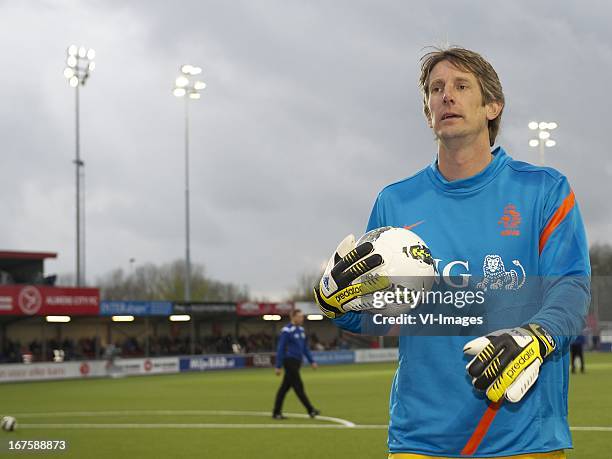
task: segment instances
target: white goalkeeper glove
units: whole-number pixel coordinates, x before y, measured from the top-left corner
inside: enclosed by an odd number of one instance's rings
[[[472,379],[473,386],[477,389],[486,392],[486,396],[493,402],[497,402],[504,397],[509,401],[515,403],[521,400],[537,379],[539,374],[539,369],[545,358],[555,350],[556,345],[551,335],[540,326],[536,324],[530,324],[512,329],[504,329],[496,331],[486,336],[477,338],[467,343],[462,351],[466,354],[475,356],[465,368]]]
[[[354,235],[350,234],[343,239],[330,259],[323,275],[318,285],[314,289],[314,296],[323,314],[329,318],[337,318],[349,310],[358,310],[361,297],[372,292],[385,289],[390,285],[389,278],[384,276],[373,276],[366,280],[354,281],[375,268],[383,264],[384,260],[380,254],[372,254],[374,248],[371,242],[365,242],[356,247]]]

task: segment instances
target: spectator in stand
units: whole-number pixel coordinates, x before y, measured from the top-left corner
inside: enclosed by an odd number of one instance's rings
[[[310,336],[310,341],[312,344],[312,348],[317,351],[323,351],[325,350],[325,346],[321,343],[318,337],[314,332]]]

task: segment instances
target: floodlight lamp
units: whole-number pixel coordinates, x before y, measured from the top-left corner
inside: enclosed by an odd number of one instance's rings
[[[185,77],[183,76],[179,76],[178,78],[177,76],[175,83],[176,87],[180,88],[184,88],[185,87],[189,84],[189,80]]]

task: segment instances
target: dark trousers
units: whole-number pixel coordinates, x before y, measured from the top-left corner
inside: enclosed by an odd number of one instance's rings
[[[577,356],[580,361],[580,371],[584,373],[584,365],[583,344],[571,344],[570,349],[571,369],[572,373],[575,373],[575,360]]]
[[[309,413],[313,411],[313,407],[307,397],[305,393],[299,370],[301,365],[301,361],[291,358],[285,358],[283,363],[284,367],[284,378],[277,392],[275,402],[273,414],[280,414],[282,410],[283,401],[290,388],[293,388],[299,399]]]

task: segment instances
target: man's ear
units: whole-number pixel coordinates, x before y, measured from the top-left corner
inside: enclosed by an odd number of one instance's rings
[[[502,102],[496,101],[494,101],[489,103],[485,105],[487,119],[490,121],[493,120],[499,116],[499,115],[502,111],[504,106]]]
[[[428,127],[431,129],[433,128],[432,121],[431,112],[428,112],[430,113],[426,115],[427,123]]]

